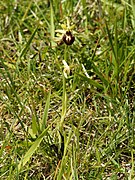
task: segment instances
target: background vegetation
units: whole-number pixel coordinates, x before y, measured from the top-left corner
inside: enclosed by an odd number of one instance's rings
[[[109,179],[107,180],[127,179],[131,180],[135,178],[135,166],[134,162],[135,154],[135,121],[133,117],[134,89],[134,84],[135,36],[135,4],[134,0],[96,0],[98,1],[86,0],[57,1],[37,0],[26,1],[8,0],[1,0],[0,3],[0,158],[0,180],[14,180],[30,179],[34,180],[51,179],[73,179],[78,180],[85,179]],[[71,24],[75,24],[74,31],[75,41],[70,47],[65,44],[58,46],[54,40],[56,35],[55,30],[62,29],[60,24],[66,24],[67,16]],[[64,66],[63,62],[67,62]],[[70,67],[70,73],[68,73]]]

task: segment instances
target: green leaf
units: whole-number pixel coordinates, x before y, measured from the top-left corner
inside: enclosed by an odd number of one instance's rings
[[[47,120],[49,107],[50,103],[50,100],[51,90],[48,95],[45,107],[43,117],[41,123],[41,128],[42,132],[46,127],[46,124]]]
[[[24,55],[27,51],[36,33],[38,29],[38,27],[36,27],[36,28],[33,32],[33,33],[29,39],[26,45],[23,49],[20,55],[20,59],[23,55],[24,57]]]
[[[30,159],[40,144],[47,132],[50,127],[49,125],[40,135],[33,144],[30,148],[26,153],[25,155],[21,160],[18,166],[18,171],[20,171],[21,167],[25,166],[25,165]]]
[[[109,83],[104,77],[102,74],[95,65],[96,64],[92,63],[92,66],[96,75],[99,77],[106,87],[107,85],[108,87]]]
[[[88,82],[90,84],[102,90],[104,89],[103,85],[102,85],[95,81],[83,75],[79,74],[76,74],[79,76],[84,80]]]
[[[36,118],[33,114],[32,119],[32,129],[34,135],[35,133],[35,136],[38,132],[38,128],[39,130],[36,120]]]
[[[50,2],[50,16],[51,18],[50,22],[50,26],[51,40],[51,45],[53,48],[56,44],[53,40],[55,35],[55,31],[54,18],[54,14],[53,9],[52,2]]]

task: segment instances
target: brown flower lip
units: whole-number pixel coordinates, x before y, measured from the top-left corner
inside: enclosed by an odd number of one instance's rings
[[[72,45],[75,40],[75,38],[72,34],[71,31],[66,31],[66,32],[62,37],[62,39],[56,44],[59,46],[65,43],[67,45]]]
[[[72,45],[75,40],[75,38],[72,34],[71,31],[65,31],[67,32],[63,35],[62,40],[63,40],[65,44],[70,45]]]

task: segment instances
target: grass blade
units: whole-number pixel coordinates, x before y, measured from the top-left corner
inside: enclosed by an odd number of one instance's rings
[[[50,98],[51,92],[49,92],[46,103],[43,116],[41,123],[40,122],[41,127],[41,131],[43,131],[46,127],[46,125],[48,114],[50,102]]]
[[[54,41],[55,32],[54,19],[54,15],[53,8],[52,1],[50,1],[50,15],[51,19],[50,22],[50,26],[51,40],[51,45],[53,48],[56,44]]]
[[[93,85],[93,86],[98,88],[102,90],[104,89],[104,86],[101,84],[100,84],[97,82],[83,75],[79,74],[76,74],[81,77],[81,79],[85,80],[86,81],[90,84]]]
[[[36,27],[36,28],[33,32],[27,43],[23,49],[20,55],[20,58],[24,56],[28,49],[36,33],[38,29],[38,27]]]

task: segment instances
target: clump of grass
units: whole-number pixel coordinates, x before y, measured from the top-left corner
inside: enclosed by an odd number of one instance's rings
[[[89,2],[84,0],[80,1],[61,2],[53,1],[27,1],[6,1],[0,2],[1,17],[0,30],[0,39],[1,43],[0,48],[0,118],[1,122],[0,129],[0,149],[1,163],[0,178],[3,179],[115,179],[133,179],[135,174],[134,161],[135,152],[134,137],[134,126],[135,126],[133,109],[134,105],[134,59],[135,54],[134,39],[134,2],[130,0],[130,3],[124,2],[105,1]],[[70,47],[65,44],[58,47],[54,41],[55,29],[60,29],[60,23],[64,24],[68,16],[71,23],[75,24],[75,41]],[[68,68],[68,73],[64,72],[65,64]]]

